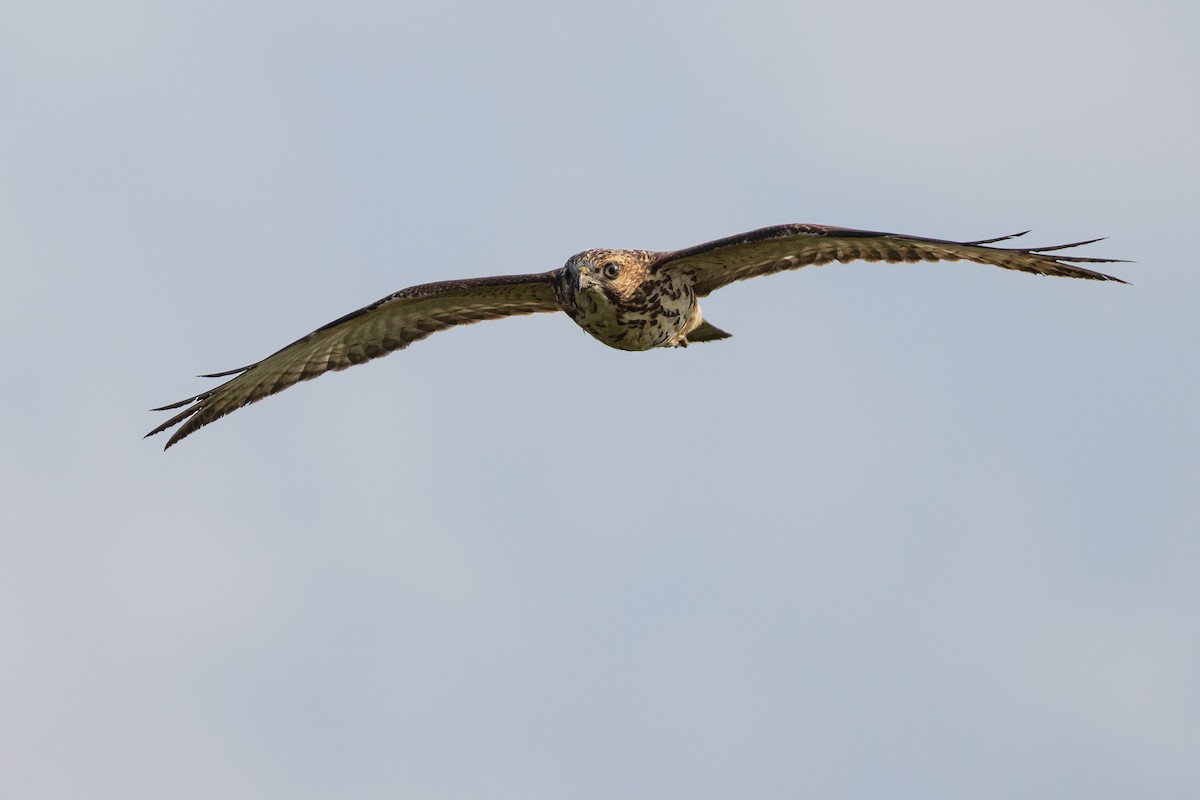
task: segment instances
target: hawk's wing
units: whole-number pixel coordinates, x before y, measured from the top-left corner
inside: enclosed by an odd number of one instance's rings
[[[796,224],[769,227],[721,239],[682,250],[661,253],[652,266],[652,270],[675,270],[692,275],[697,296],[702,297],[732,282],[791,269],[834,262],[871,261],[904,262],[964,260],[1045,275],[1123,282],[1118,278],[1078,266],[1082,263],[1111,263],[1118,260],[1058,255],[1055,251],[1099,241],[1093,240],[1043,248],[995,248],[986,245],[1024,234],[970,242],[960,242],[818,225]]]
[[[449,327],[509,316],[561,310],[552,285],[558,270],[545,273],[485,278],[425,284],[404,289],[330,323],[250,366],[202,377],[237,376],[213,389],[156,410],[188,407],[146,435],[151,436],[182,423],[166,443],[166,448],[207,424],[239,408],[329,371],[340,370],[387,354]]]

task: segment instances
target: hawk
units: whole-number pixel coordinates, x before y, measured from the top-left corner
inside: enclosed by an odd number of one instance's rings
[[[610,347],[638,351],[725,339],[731,335],[703,319],[698,300],[733,282],[807,266],[858,261],[910,262],[967,261],[1035,274],[1125,283],[1120,279],[1079,265],[1120,260],[1062,255],[1059,251],[1093,243],[1099,239],[1041,248],[1014,248],[989,246],[1027,233],[963,242],[810,224],[791,224],[763,228],[675,251],[591,249],[574,255],[561,268],[547,272],[439,282],[408,287],[329,323],[259,361],[237,369],[200,376],[212,378],[235,376],[215,388],[154,411],[184,409],[146,435],[151,436],[179,425],[167,441],[164,450],[206,425],[235,410],[304,381],[386,355],[450,327],[516,315],[562,311],[588,333]]]

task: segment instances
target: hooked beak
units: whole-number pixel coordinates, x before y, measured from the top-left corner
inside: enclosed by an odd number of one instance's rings
[[[580,268],[576,274],[574,290],[576,294],[592,289],[595,284],[595,282],[586,268]]]

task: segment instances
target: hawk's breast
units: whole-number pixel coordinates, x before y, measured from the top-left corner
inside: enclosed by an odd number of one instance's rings
[[[572,318],[587,332],[605,344],[621,350],[638,351],[681,344],[687,332],[698,322],[696,297],[688,281],[680,275],[652,275],[639,287],[637,292],[626,298],[598,287],[590,287],[576,295]]]

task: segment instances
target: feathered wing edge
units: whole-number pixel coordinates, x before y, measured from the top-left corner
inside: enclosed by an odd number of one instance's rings
[[[212,389],[153,411],[184,409],[148,433],[147,438],[179,425],[164,446],[165,450],[198,429],[239,408],[330,371],[337,371],[386,355],[447,328],[503,317],[561,310],[554,293],[554,282],[560,271],[443,282],[409,287],[331,322],[255,363],[236,369],[199,376],[214,378],[236,376]]]
[[[1053,246],[1030,248],[1004,248],[988,246],[1025,235],[1028,231],[993,238],[964,242],[809,224],[795,224],[768,227],[660,255],[651,269],[676,269],[693,274],[698,297],[702,297],[735,281],[797,268],[834,262],[881,261],[892,263],[930,261],[968,261],[1038,274],[1125,283],[1122,279],[1081,266],[1081,264],[1124,263],[1122,259],[1113,259],[1062,255],[1058,251],[1102,241],[1095,239]]]

